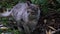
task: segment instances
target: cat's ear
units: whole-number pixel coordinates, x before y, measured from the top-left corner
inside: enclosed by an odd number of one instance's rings
[[[28,1],[27,2],[27,3],[29,7],[31,3]]]

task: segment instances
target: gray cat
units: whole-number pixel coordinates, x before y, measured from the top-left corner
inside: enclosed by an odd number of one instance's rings
[[[4,17],[11,16],[14,18],[17,23],[18,30],[21,31],[22,31],[21,27],[19,26],[23,26],[24,30],[26,33],[26,34],[30,34],[30,32],[34,30],[37,23],[38,18],[39,20],[40,12],[39,7],[35,6],[37,5],[32,4],[28,5],[27,3],[18,3],[18,4],[14,6],[11,10],[12,11],[3,12],[5,13],[0,13],[0,17]],[[25,22],[21,22],[21,18],[22,20]]]

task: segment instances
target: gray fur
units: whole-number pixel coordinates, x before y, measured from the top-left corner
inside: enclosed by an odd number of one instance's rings
[[[31,28],[31,31],[33,31],[37,23],[37,22],[34,22],[34,23],[32,22],[33,20],[31,21],[31,23],[29,22],[29,20],[30,19],[29,16],[31,14],[31,11],[28,10],[27,8],[29,7],[29,9],[34,10],[37,7],[34,7],[35,5],[34,4],[31,4],[31,6],[28,6],[27,3],[19,3],[12,8],[11,11],[7,11],[8,12],[0,13],[0,17],[6,17],[11,15],[17,21],[17,24],[18,26],[17,26],[20,31],[22,29],[20,28],[20,24],[22,24],[23,27],[24,27],[24,30],[25,30],[26,34],[30,34],[30,31],[29,28]],[[40,16],[40,11],[39,8],[37,10],[36,12],[38,13],[35,15],[36,18],[35,18],[36,20],[35,21],[37,21],[39,19],[39,16]],[[22,23],[20,22],[22,18],[25,23]],[[29,24],[27,25],[27,24]],[[32,25],[30,26],[30,25]],[[34,7],[34,8],[33,7]],[[33,8],[33,9],[32,9]],[[28,11],[29,11],[29,12]],[[37,16],[37,17],[36,16]],[[28,27],[29,26],[29,27]]]

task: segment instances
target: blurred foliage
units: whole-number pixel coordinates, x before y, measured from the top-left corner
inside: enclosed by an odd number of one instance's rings
[[[24,34],[22,33],[17,30],[10,30],[12,29],[2,30],[0,28],[0,34],[3,32],[7,34]]]
[[[3,7],[10,8],[18,2],[20,0],[0,0],[0,6]]]
[[[46,5],[47,4],[47,0],[31,0],[32,3],[37,4]]]
[[[59,4],[60,2],[60,0],[56,0],[58,1]]]

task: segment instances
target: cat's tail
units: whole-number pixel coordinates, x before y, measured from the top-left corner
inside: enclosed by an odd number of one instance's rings
[[[8,11],[7,9],[7,12],[1,13],[0,12],[0,17],[6,17],[11,15],[12,11]]]

